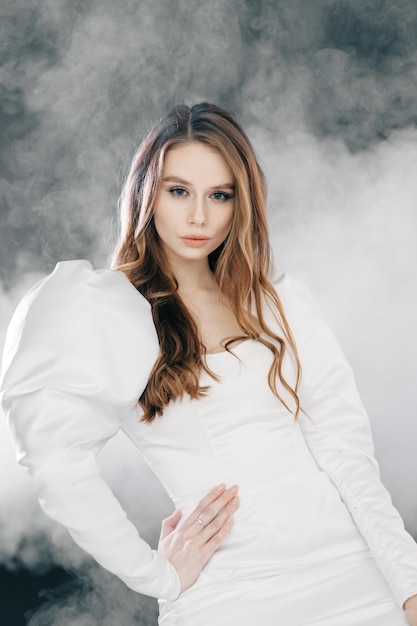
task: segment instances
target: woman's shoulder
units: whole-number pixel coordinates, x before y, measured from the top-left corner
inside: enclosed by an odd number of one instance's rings
[[[42,308],[49,310],[63,304],[69,305],[71,314],[75,313],[75,308],[84,305],[95,311],[103,310],[107,306],[114,307],[121,298],[121,306],[116,308],[120,312],[131,309],[149,309],[150,305],[147,301],[134,287],[122,272],[107,268],[93,269],[91,262],[87,260],[71,260],[58,262],[53,271],[34,285],[23,298],[17,307],[23,310]]]
[[[303,281],[279,267],[275,267],[270,275],[270,280],[278,296],[296,344],[298,353],[305,373],[308,368],[308,364],[311,360],[311,372],[317,367],[318,354],[323,364],[337,360],[344,368],[346,364],[344,354],[324,312]]]
[[[9,325],[3,354],[3,374],[7,370],[22,370],[29,361],[41,368],[49,368],[53,364],[55,372],[70,365],[73,372],[94,371],[101,372],[103,380],[111,376],[124,385],[123,380],[141,378],[138,366],[140,361],[145,385],[151,368],[158,355],[159,344],[149,303],[121,272],[107,268],[95,270],[89,261],[83,260],[59,262],[53,271],[31,288],[18,305]]]
[[[271,268],[269,279],[281,302],[287,312],[299,317],[307,308],[310,313],[314,311],[318,312],[319,308],[304,282],[286,270],[281,265],[274,263]]]
[[[122,272],[108,268],[98,269],[93,269],[91,262],[87,260],[71,260],[58,262],[53,271],[34,285],[21,300],[16,310],[15,316],[30,315],[40,317],[39,322],[50,316],[58,320],[63,318],[73,319],[82,314],[110,317],[117,321],[117,317],[125,318],[142,313],[149,317],[150,309],[149,303],[136,289]],[[58,309],[60,314],[58,319],[57,313]]]

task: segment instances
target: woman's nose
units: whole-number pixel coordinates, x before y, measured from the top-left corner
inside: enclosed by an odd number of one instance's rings
[[[190,206],[189,222],[198,225],[204,225],[206,222],[206,208],[204,199],[200,198],[196,198],[191,207]]]

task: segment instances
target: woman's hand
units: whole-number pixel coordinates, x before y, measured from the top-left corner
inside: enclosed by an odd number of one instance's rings
[[[406,615],[407,620],[410,626],[417,626],[417,595],[415,595],[406,600],[404,604],[404,608]]]
[[[181,582],[181,591],[183,592],[195,582],[204,566],[219,547],[232,527],[233,522],[232,517],[239,505],[239,499],[237,495],[237,485],[227,489],[223,484],[212,489],[198,504],[192,512],[182,519],[181,510],[177,510],[168,518],[163,521],[158,550],[162,554],[166,556],[178,572]]]

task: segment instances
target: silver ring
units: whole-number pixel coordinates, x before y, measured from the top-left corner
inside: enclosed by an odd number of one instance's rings
[[[205,525],[200,518],[199,516],[196,520],[204,529],[205,527]]]

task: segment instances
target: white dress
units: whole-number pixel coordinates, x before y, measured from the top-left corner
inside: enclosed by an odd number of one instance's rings
[[[291,277],[277,273],[273,279],[295,337],[303,369],[300,400],[309,417],[302,415],[297,423],[271,392],[266,380],[272,353],[260,343],[249,339],[233,347],[233,354],[224,352],[207,356],[209,366],[220,378],[218,383],[203,372],[201,384],[210,384],[209,396],[195,401],[188,398],[168,404],[163,417],[145,425],[134,407],[144,387],[159,349],[149,305],[121,273],[110,270],[94,271],[86,260],[59,263],[54,272],[27,293],[13,317],[6,340],[1,383],[2,404],[7,415],[19,461],[31,472],[44,512],[67,527],[78,544],[134,590],[160,598],[160,626],[253,626],[404,626],[406,622],[402,604],[417,591],[417,548],[379,479],[368,420],[358,396],[351,372],[334,338],[305,289]],[[138,446],[174,501],[186,514],[215,483],[238,484],[241,501],[232,530],[192,587],[181,595],[178,573],[168,560],[145,543],[100,475],[94,455],[121,428]],[[284,369],[290,379],[294,366],[288,358]],[[270,324],[274,322],[265,304],[265,312]]]

